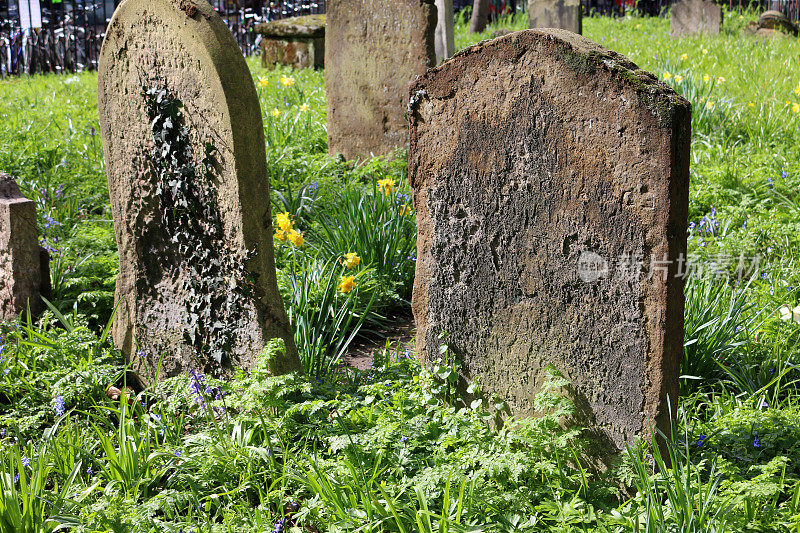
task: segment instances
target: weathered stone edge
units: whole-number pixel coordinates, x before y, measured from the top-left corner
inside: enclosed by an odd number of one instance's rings
[[[618,77],[624,83],[634,89],[640,97],[640,102],[646,105],[657,119],[660,127],[669,128],[679,107],[691,111],[691,104],[668,85],[658,80],[653,74],[640,68],[626,57],[614,51],[610,50],[587,38],[565,30],[555,29],[531,29],[515,32],[495,39],[483,41],[461,51],[437,67],[430,69],[410,85],[411,98],[408,106],[409,116],[413,115],[415,105],[423,93],[432,98],[447,98],[452,95],[454,82],[463,63],[478,63],[483,61],[480,52],[488,47],[519,56],[541,40],[558,47],[564,63],[575,71],[588,74],[592,69],[603,69]]]

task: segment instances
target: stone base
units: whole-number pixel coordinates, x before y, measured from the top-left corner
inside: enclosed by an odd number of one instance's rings
[[[324,60],[325,38],[286,38],[264,37],[261,42],[262,58],[262,66],[266,67],[276,64],[291,66],[295,68],[324,68]]]

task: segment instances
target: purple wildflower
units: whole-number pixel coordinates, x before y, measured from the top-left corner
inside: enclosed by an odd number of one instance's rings
[[[60,417],[64,415],[65,411],[65,405],[62,397],[60,395],[55,398],[54,407],[55,412],[56,416]]]

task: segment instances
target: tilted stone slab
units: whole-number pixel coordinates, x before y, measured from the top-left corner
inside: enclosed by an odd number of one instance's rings
[[[325,73],[327,100],[327,126],[329,150],[331,154],[341,153],[347,159],[365,158],[371,155],[388,155],[398,148],[407,147],[408,127],[405,117],[409,83],[435,63],[434,35],[436,24],[436,9],[433,0],[395,0],[388,2],[377,0],[329,0],[326,5],[327,11]]]
[[[327,17],[323,14],[317,14],[276,20],[254,26],[254,32],[263,35],[260,45],[262,53],[262,66],[266,67],[276,64],[291,66],[295,68],[324,68],[325,23]]]
[[[34,316],[42,310],[41,287],[49,285],[49,272],[46,268],[46,261],[42,261],[38,236],[35,202],[23,197],[15,180],[8,174],[0,173],[0,320],[12,320],[18,315],[24,315],[30,309]]]
[[[665,85],[624,58],[583,37],[561,30],[526,30],[467,48],[411,86],[409,171],[418,223],[418,253],[413,299],[418,354],[424,363],[439,359],[440,333],[462,369],[465,381],[478,378],[484,392],[506,399],[516,415],[530,415],[548,365],[552,365],[571,381],[582,418],[611,449],[622,449],[636,435],[649,436],[648,420],[668,428],[667,398],[676,406],[677,382],[683,339],[683,279],[675,276],[686,247],[690,129],[690,104]],[[648,278],[649,268],[663,263],[668,270]]]
[[[133,362],[134,368],[151,377],[162,355],[161,376],[172,376],[194,366],[221,375],[236,367],[249,367],[270,338],[283,338],[287,345],[287,357],[272,362],[274,372],[287,372],[301,367],[276,284],[262,117],[252,78],[235,40],[208,2],[201,0],[127,0],[118,7],[108,28],[99,63],[98,102],[110,196],[120,263],[116,292],[118,306],[113,331],[114,341]]]
[[[581,0],[529,0],[528,5],[528,10],[529,28],[551,28],[564,29],[578,34],[582,34],[582,9]]]
[[[670,9],[670,35],[674,38],[684,37],[699,34],[719,34],[723,21],[723,14],[721,6],[710,0],[684,0],[673,5]]]

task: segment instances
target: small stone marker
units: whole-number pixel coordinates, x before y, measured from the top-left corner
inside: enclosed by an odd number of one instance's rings
[[[528,7],[529,28],[551,28],[564,29],[578,34],[582,34],[582,9],[581,0],[529,0]]]
[[[526,30],[470,47],[411,85],[409,171],[418,221],[418,247],[413,309],[418,331],[417,350],[423,362],[439,359],[440,333],[469,381],[477,376],[483,391],[507,401],[516,415],[530,415],[547,366],[554,365],[574,386],[574,398],[586,424],[612,449],[621,450],[636,435],[649,436],[649,421],[668,429],[667,398],[675,407],[683,338],[683,279],[675,276],[686,247],[691,105],[672,90],[622,56],[565,30]]]
[[[291,66],[295,68],[324,68],[325,19],[325,14],[317,14],[277,20],[254,26],[254,32],[264,35],[260,44],[262,52],[262,66],[266,67],[276,64]]]
[[[434,32],[436,25],[436,9],[432,0],[395,0],[388,2],[377,0],[329,0],[326,5],[327,15],[325,71],[327,98],[327,120],[329,152],[352,159],[391,154],[396,148],[408,146],[408,125],[405,117],[409,83],[435,64]]]
[[[116,292],[118,306],[113,331],[114,340],[141,373],[152,377],[162,355],[161,378],[199,367],[216,374],[229,373],[233,367],[250,367],[269,339],[283,338],[287,355],[271,362],[276,374],[301,368],[276,283],[262,118],[252,78],[236,41],[209,3],[204,0],[127,0],[118,7],[109,26],[99,62],[98,102],[109,189],[120,261]]]
[[[438,64],[450,57],[455,53],[454,33],[454,19],[453,0],[435,0],[435,4],[437,9],[437,23],[435,31],[435,44],[436,62]]]
[[[722,7],[710,0],[683,0],[670,7],[670,34],[672,38],[677,38],[700,34],[719,34],[723,20]]]
[[[46,263],[42,259],[38,238],[35,202],[23,197],[17,184],[11,175],[0,173],[0,319],[11,321],[18,315],[24,315],[29,308],[34,316],[42,310],[41,289],[49,285],[49,271],[45,267]]]

